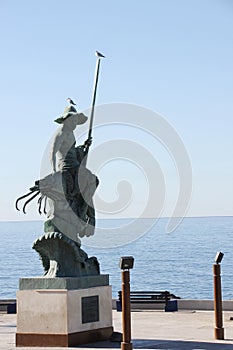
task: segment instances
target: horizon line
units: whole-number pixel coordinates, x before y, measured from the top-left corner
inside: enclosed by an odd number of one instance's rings
[[[181,219],[200,218],[209,218],[213,217],[217,218],[233,217],[233,213],[232,215],[214,215],[190,216],[186,216]],[[16,222],[14,223],[20,222],[18,223],[25,222],[43,222],[44,220],[21,220],[17,220],[11,219],[13,220],[0,220],[0,223],[7,223]],[[104,217],[102,218],[97,218],[97,220],[121,220],[132,219],[134,220],[139,218],[135,217],[131,217],[113,218]],[[163,219],[169,219],[173,218],[175,219],[179,218],[180,219],[182,217],[176,217],[162,216],[160,217],[140,217],[140,219],[158,219],[156,220]]]

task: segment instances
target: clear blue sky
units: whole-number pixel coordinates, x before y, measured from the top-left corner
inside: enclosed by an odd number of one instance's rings
[[[97,100],[98,104],[119,103],[132,103],[160,113],[176,130],[182,139],[189,154],[193,171],[193,193],[187,216],[224,215],[233,215],[233,136],[233,2],[229,0],[190,0],[102,1],[82,1],[74,0],[58,1],[0,0],[0,35],[1,58],[0,72],[1,126],[1,153],[0,220],[39,219],[32,209],[26,217],[14,210],[14,200],[26,191],[40,176],[41,160],[47,144],[57,127],[53,120],[63,112],[68,95],[78,102],[79,109],[84,110],[90,106],[93,83],[95,60],[94,53],[96,49],[106,54],[107,58],[102,64]],[[168,199],[174,201],[173,195],[177,191],[171,188],[171,194],[167,194]],[[106,190],[111,194],[111,185]]]

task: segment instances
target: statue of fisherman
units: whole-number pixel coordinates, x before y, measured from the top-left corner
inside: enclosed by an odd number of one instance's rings
[[[44,224],[45,234],[39,238],[34,242],[33,247],[39,254],[42,260],[45,272],[44,277],[61,277],[68,276],[72,277],[99,274],[99,265],[98,260],[94,257],[88,258],[88,255],[80,248],[81,244],[80,238],[86,236],[90,236],[94,234],[95,224],[95,212],[93,202],[93,196],[99,182],[97,177],[86,168],[86,158],[88,150],[92,140],[90,136],[83,145],[76,147],[76,143],[74,132],[77,125],[81,125],[87,121],[87,117],[82,113],[77,113],[75,107],[71,105],[65,108],[63,115],[54,121],[62,125],[55,135],[52,145],[51,154],[52,173],[45,177],[35,182],[29,193],[19,198],[16,202],[16,208],[18,209],[18,201],[26,197],[31,196],[24,205],[23,210],[25,212],[26,205],[38,195],[41,195],[38,201],[40,214],[42,201],[44,199],[44,212],[48,215]],[[47,203],[49,208],[48,212],[46,211]]]
[[[76,140],[73,132],[77,125],[83,124],[87,121],[87,117],[82,113],[78,113],[73,105],[69,105],[64,111],[63,115],[54,121],[61,125],[54,138],[52,146],[51,155],[52,173],[49,175],[35,182],[35,186],[31,187],[29,193],[19,198],[16,202],[16,207],[18,210],[18,202],[22,199],[31,196],[24,205],[23,209],[24,213],[27,204],[38,195],[42,194],[38,201],[39,205],[39,212],[41,213],[42,200],[45,199],[44,212],[48,215],[44,224],[44,233],[59,232],[64,234],[80,245],[80,238],[93,235],[95,227],[95,211],[93,203],[93,196],[99,182],[98,178],[86,168],[86,161],[87,153],[92,141],[90,136],[83,145],[76,147]],[[48,201],[50,211],[46,211]]]
[[[56,134],[53,141],[51,153],[51,161],[53,173],[47,177],[39,181],[40,192],[49,198],[50,209],[45,224],[45,232],[57,231],[65,234],[75,240],[77,235],[80,237],[89,236],[94,234],[95,220],[95,212],[92,198],[98,184],[98,179],[86,168],[85,163],[87,152],[92,140],[90,138],[85,141],[84,145],[76,147],[76,142],[74,132],[77,125],[83,124],[87,121],[87,117],[82,113],[77,113],[75,107],[71,105],[65,108],[63,115],[54,121],[61,125]],[[54,197],[53,199],[54,192],[57,192]]]
[[[54,137],[51,154],[52,173],[41,179],[36,181],[34,186],[30,188],[30,192],[20,197],[16,201],[16,209],[20,210],[18,206],[18,202],[26,198],[23,208],[23,212],[26,213],[25,209],[29,202],[38,196],[39,213],[41,214],[42,203],[44,203],[44,212],[47,216],[44,226],[44,230],[45,234],[37,239],[33,244],[33,248],[38,252],[42,260],[45,272],[44,276],[51,277],[56,277],[88,275],[99,274],[99,264],[95,257],[88,258],[87,254],[81,249],[81,238],[85,236],[89,237],[94,234],[95,224],[95,211],[93,203],[93,196],[97,187],[99,182],[97,177],[86,168],[86,162],[88,151],[92,141],[91,136],[93,125],[94,110],[99,72],[100,60],[105,56],[96,51],[97,60],[96,65],[95,79],[89,129],[88,137],[84,144],[80,146],[76,146],[74,131],[77,125],[83,124],[87,121],[87,117],[82,113],[78,113],[74,106],[75,104],[71,99],[67,99],[70,105],[64,109],[63,115],[54,121],[62,125]],[[47,203],[49,209],[47,212]]]

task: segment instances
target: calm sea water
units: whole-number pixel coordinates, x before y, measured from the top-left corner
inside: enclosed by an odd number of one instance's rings
[[[100,263],[101,273],[106,273],[110,275],[110,281],[113,291],[113,297],[117,297],[117,291],[121,289],[121,272],[119,268],[119,258],[124,255],[133,255],[135,259],[134,268],[131,272],[131,290],[168,290],[180,297],[187,299],[213,299],[212,265],[217,251],[221,251],[225,254],[222,263],[222,277],[223,299],[233,299],[233,217],[205,217],[203,218],[185,218],[179,226],[173,233],[167,234],[165,229],[168,219],[162,218],[145,234],[131,243],[113,248],[101,248],[81,245],[89,256],[96,256]],[[18,287],[18,281],[20,277],[40,276],[44,273],[37,253],[31,249],[33,241],[43,233],[43,222],[36,221],[34,222],[0,222],[0,299],[7,298],[15,298]],[[128,219],[122,220],[99,220],[99,224],[111,227],[127,225]],[[146,223],[145,219],[137,223],[138,229],[144,232],[144,227]]]

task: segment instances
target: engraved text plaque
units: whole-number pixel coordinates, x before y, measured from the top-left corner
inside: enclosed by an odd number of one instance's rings
[[[98,322],[99,320],[99,296],[91,296],[87,297],[82,297],[81,301],[82,307],[82,323]]]

